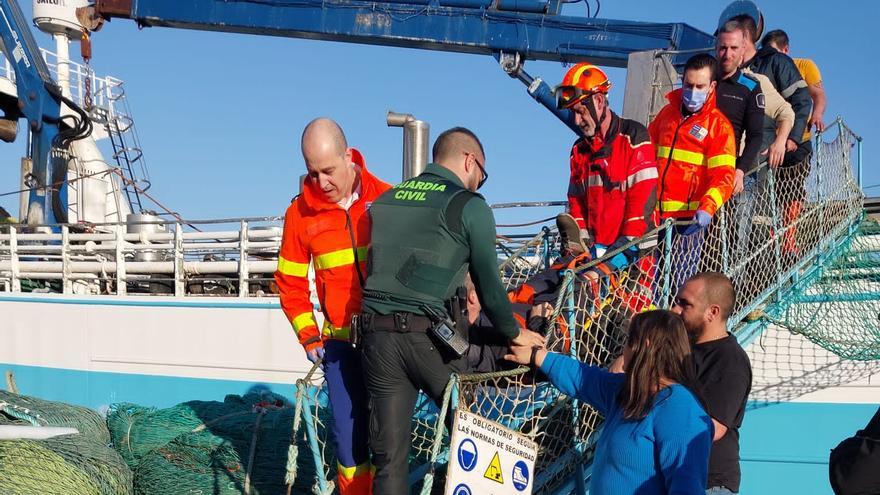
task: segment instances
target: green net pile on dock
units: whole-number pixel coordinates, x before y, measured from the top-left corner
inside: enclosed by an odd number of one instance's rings
[[[214,495],[310,493],[315,479],[314,464],[302,431],[292,446],[291,439],[296,409],[279,395],[262,393],[227,397],[223,402],[191,401],[164,409],[147,408],[131,404],[119,404],[112,406],[107,419],[114,446],[134,471],[134,486],[136,494],[190,493],[209,493]],[[295,484],[287,487],[288,470],[295,470]]]
[[[76,428],[82,436],[104,445],[110,443],[110,435],[104,420],[97,412],[85,407],[60,402],[50,401],[0,390],[0,423],[29,424],[36,426],[52,426]]]
[[[103,420],[97,413],[86,408],[0,391],[0,424],[29,426],[55,426],[76,428],[80,434],[63,435],[43,440],[0,440],[0,494],[28,495],[62,494],[69,495],[128,495],[133,493],[132,473],[119,454],[107,446],[110,437]]]

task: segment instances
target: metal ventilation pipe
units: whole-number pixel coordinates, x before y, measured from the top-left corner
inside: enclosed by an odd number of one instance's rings
[[[386,120],[389,127],[403,127],[403,181],[423,173],[428,162],[428,151],[430,136],[430,127],[428,123],[416,119],[410,114],[405,114],[388,111]]]

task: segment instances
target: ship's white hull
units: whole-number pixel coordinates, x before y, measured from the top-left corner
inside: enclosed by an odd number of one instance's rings
[[[184,298],[145,296],[72,296],[45,294],[4,294],[0,299],[0,311],[3,315],[0,361],[4,370],[12,370],[21,393],[86,405],[97,409],[122,401],[162,407],[193,399],[220,400],[228,393],[240,394],[258,387],[293,397],[293,383],[311,369],[275,298]],[[746,347],[754,366],[755,383],[741,435],[742,493],[779,493],[830,494],[827,478],[828,453],[838,442],[865,425],[880,401],[880,363],[839,362],[832,355],[788,331],[772,327]]]
[[[289,396],[296,380],[311,368],[276,298],[209,298],[68,296],[47,294],[4,294],[0,299],[0,312],[3,316],[0,362],[4,368],[12,370],[21,392],[49,399],[67,400],[99,409],[113,402],[127,401],[164,407],[184,400],[222,398],[225,393],[241,393],[251,387],[267,387]]]

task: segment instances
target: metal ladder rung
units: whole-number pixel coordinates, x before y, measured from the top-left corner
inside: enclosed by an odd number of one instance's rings
[[[120,157],[124,157],[131,164],[132,164],[144,156],[141,149],[137,148],[122,148],[113,154],[113,158],[116,159]],[[136,157],[132,158],[127,155],[131,153]]]

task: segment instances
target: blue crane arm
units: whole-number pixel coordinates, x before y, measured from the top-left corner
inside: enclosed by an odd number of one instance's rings
[[[52,224],[66,221],[66,194],[65,185],[54,172],[50,162],[52,149],[60,130],[61,100],[61,90],[55,83],[31,33],[19,6],[15,0],[0,0],[0,38],[3,52],[9,60],[15,72],[18,99],[17,108],[27,120],[32,135],[29,152],[33,165],[30,177],[35,183],[29,199],[29,221]],[[66,176],[66,166],[63,170]]]
[[[359,43],[488,55],[496,55],[500,52],[517,53],[524,60],[543,60],[567,63],[588,60],[599,65],[625,67],[629,53],[654,49],[687,50],[711,47],[714,41],[712,36],[683,23],[652,23],[556,15],[560,4],[555,0],[423,0],[381,2],[354,0],[175,0],[97,0],[94,9],[101,18],[131,18],[143,26],[157,26]]]
[[[358,0],[149,0],[97,0],[89,15],[98,19],[126,18],[135,20],[140,26],[154,26],[289,37],[413,48],[496,56],[509,74],[526,84],[529,94],[579,135],[570,111],[557,109],[550,87],[538,78],[533,78],[522,70],[522,63],[528,59],[571,63],[587,60],[599,65],[625,67],[630,53],[649,50],[689,51],[709,48],[714,43],[713,37],[684,23],[651,23],[557,15],[564,0],[394,0],[381,2]],[[506,61],[511,56],[516,56],[516,64]]]

